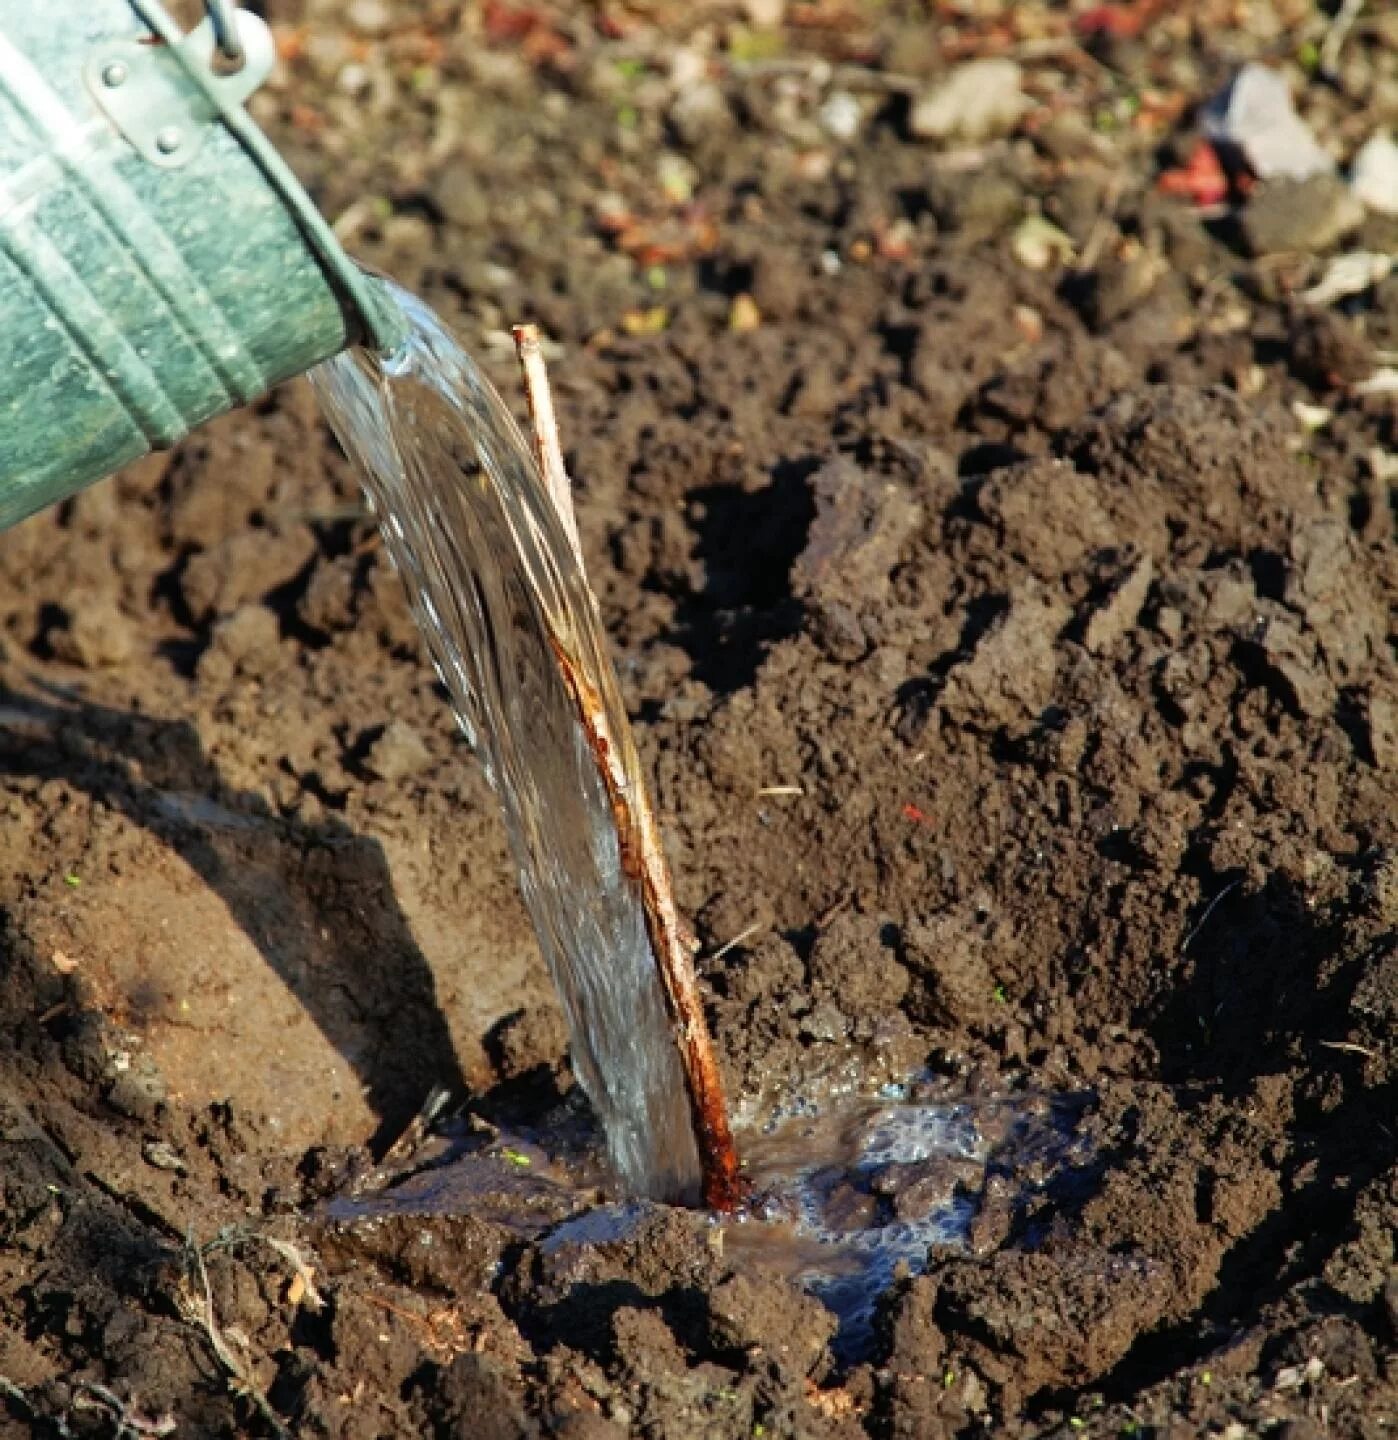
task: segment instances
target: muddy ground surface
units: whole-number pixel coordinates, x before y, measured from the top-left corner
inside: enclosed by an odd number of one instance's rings
[[[681,898],[706,949],[709,1012],[736,1097],[804,1093],[851,1064],[869,1076],[926,1068],[952,1093],[1073,1097],[1076,1136],[1061,1162],[961,1177],[979,1207],[969,1243],[888,1290],[867,1358],[837,1363],[825,1310],[788,1281],[728,1258],[703,1216],[657,1208],[621,1238],[546,1242],[547,1225],[590,1199],[523,1183],[565,1125],[585,1125],[557,1012],[519,904],[492,799],[437,690],[349,471],[299,382],[0,538],[0,908],[0,1434],[482,1436],[1388,1435],[1395,1421],[1395,1017],[1398,1013],[1393,395],[1364,384],[1398,349],[1398,275],[1331,306],[1298,299],[1339,250],[1392,250],[1398,226],[1322,184],[1296,197],[1265,186],[1202,211],[1159,179],[1190,157],[1196,106],[1248,57],[1284,64],[1318,135],[1343,161],[1394,112],[1393,19],[1373,6],[1348,35],[1334,82],[1314,73],[1328,14],[1282,1],[1103,10],[843,4],[604,8],[267,0],[286,64],[257,110],[353,248],[436,302],[514,397],[506,326],[535,317],[559,348],[553,369],[585,547],[662,813]],[[484,1147],[476,1194],[446,1218],[326,1219],[324,1203],[365,1179],[439,1083]],[[970,58],[1017,57],[1022,85],[976,135],[917,136],[917,98]],[[545,1139],[538,1155],[488,1145],[496,1124]],[[1022,222],[1041,213],[1058,229],[1044,256]]]

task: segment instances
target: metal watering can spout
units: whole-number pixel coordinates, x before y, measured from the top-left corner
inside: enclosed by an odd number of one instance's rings
[[[0,6],[0,529],[70,494],[149,451],[171,446],[201,422],[265,394],[274,385],[359,342],[389,351],[401,343],[403,320],[384,289],[350,260],[287,166],[242,107],[275,63],[275,44],[265,22],[225,0],[206,0],[206,21],[184,36],[158,0],[47,0],[44,5]]]

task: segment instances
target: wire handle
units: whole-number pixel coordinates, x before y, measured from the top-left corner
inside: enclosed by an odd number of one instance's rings
[[[245,57],[237,23],[236,0],[204,0],[206,12],[212,27],[218,49],[230,65],[236,68],[242,64]]]

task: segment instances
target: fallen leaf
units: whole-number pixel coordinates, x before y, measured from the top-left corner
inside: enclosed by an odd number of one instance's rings
[[[762,316],[752,296],[746,293],[741,293],[732,300],[728,320],[728,328],[734,332],[743,333],[759,329],[762,323]]]
[[[665,306],[654,306],[643,309],[634,309],[626,311],[621,318],[621,327],[627,335],[646,335],[660,333],[667,327],[669,320],[669,312]]]
[[[1201,208],[1218,204],[1227,198],[1229,191],[1228,177],[1213,146],[1207,140],[1200,140],[1196,144],[1184,166],[1163,172],[1157,180],[1157,190],[1162,194],[1186,199]]]
[[[1026,268],[1033,270],[1043,270],[1056,263],[1062,263],[1072,258],[1075,249],[1072,239],[1062,230],[1040,215],[1028,215],[1017,227],[1011,239],[1011,249],[1017,261]]]

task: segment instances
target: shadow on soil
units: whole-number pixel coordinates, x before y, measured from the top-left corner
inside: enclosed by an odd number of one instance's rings
[[[735,485],[706,486],[690,493],[690,502],[702,507],[696,530],[695,556],[704,566],[704,587],[685,597],[678,614],[678,638],[693,662],[695,675],[719,693],[730,693],[750,685],[768,647],[799,630],[802,603],[791,595],[790,569],[804,548],[815,511],[808,480],[819,466],[814,458],[780,462],[767,486],[751,492]]]
[[[382,846],[332,818],[312,824],[275,814],[261,796],[228,788],[191,724],[108,708],[54,689],[25,694],[0,685],[0,710],[12,718],[0,758],[0,774],[63,781],[109,806],[168,846],[222,899],[233,919],[364,1084],[367,1102],[381,1122],[374,1146],[392,1141],[434,1084],[461,1092],[464,1078],[437,1000],[433,975],[396,900]],[[132,995],[132,1007],[139,1012],[142,996]]]

